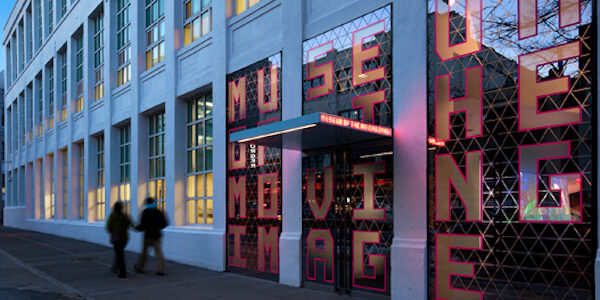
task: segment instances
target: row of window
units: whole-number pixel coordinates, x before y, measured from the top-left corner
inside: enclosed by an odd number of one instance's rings
[[[187,149],[186,224],[213,224],[213,218],[213,133],[212,120],[213,102],[210,93],[198,97],[188,102],[186,130],[188,134]],[[83,142],[74,145],[73,150],[77,152],[72,161],[76,167],[72,179],[78,181],[74,196],[78,196],[78,207],[69,215],[68,201],[62,201],[62,207],[56,207],[55,174],[55,156],[60,157],[58,178],[62,187],[62,199],[68,199],[69,183],[69,171],[68,163],[71,159],[67,148],[47,155],[45,162],[41,159],[36,160],[36,167],[44,171],[33,181],[40,189],[36,195],[40,218],[55,220],[57,209],[62,209],[62,215],[65,219],[74,218],[85,219],[85,214],[84,167],[85,159]],[[165,136],[165,113],[159,113],[148,118],[149,133],[147,138],[148,144],[148,194],[157,200],[158,208],[165,212],[166,206],[166,182],[165,165],[166,159]],[[95,199],[93,210],[96,220],[104,220],[107,207],[105,173],[106,163],[105,159],[106,143],[103,135],[97,135],[92,139],[94,152],[91,153],[90,171],[95,177],[94,191]],[[119,167],[118,200],[123,202],[128,212],[130,208],[131,192],[131,127],[119,127]],[[24,188],[20,196],[12,189],[17,180],[13,180],[18,171],[23,178],[19,183],[24,186],[25,169],[23,167],[8,173],[8,199],[24,198]],[[8,201],[9,206],[22,204]]]
[[[31,0],[6,45],[7,69],[7,83],[9,87],[33,57],[34,47],[37,52],[42,46],[44,39],[48,38],[54,30],[54,25],[66,15],[69,5],[66,0],[60,0],[56,3],[52,0]],[[165,54],[165,37],[166,25],[164,12],[165,0],[145,0],[143,7],[145,15],[144,29],[146,33],[145,55],[146,59],[146,70],[151,68],[164,60]],[[117,45],[116,49],[117,63],[116,76],[117,87],[131,81],[131,17],[131,0],[114,0],[116,4],[116,27]],[[211,0],[182,0],[185,15],[183,40],[185,46],[205,35],[212,30],[212,17]],[[92,17],[93,50],[95,78],[94,85],[94,98],[99,99],[103,97],[104,77],[103,71],[104,59],[104,15],[101,13]],[[83,41],[77,37],[75,53],[79,53],[83,48]],[[80,111],[83,104],[77,96],[76,111]],[[250,7],[259,0],[249,0],[243,7]],[[76,64],[83,64],[82,51],[81,58],[76,60]],[[68,59],[64,59],[64,66],[66,71]],[[54,12],[56,4],[58,10]],[[79,74],[83,77],[82,70]]]

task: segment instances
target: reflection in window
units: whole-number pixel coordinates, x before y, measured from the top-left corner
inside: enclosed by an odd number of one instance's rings
[[[104,45],[104,35],[103,16],[103,12],[94,20],[94,68],[95,73],[94,84],[94,100],[98,100],[103,98],[104,90],[104,78],[103,73],[104,53],[103,49]]]
[[[185,9],[184,34],[183,39],[185,47],[200,37],[205,35],[212,30],[212,20],[211,0],[187,0],[184,5]]]
[[[213,224],[213,177],[212,168],[213,148],[212,144],[213,130],[212,109],[213,105],[211,93],[196,98],[188,102],[187,115],[187,206],[187,224]]]
[[[117,86],[123,85],[131,80],[131,65],[130,61],[131,57],[130,28],[130,0],[118,0],[117,7],[117,54],[118,58],[117,79]]]
[[[146,69],[148,69],[163,61],[165,52],[165,41],[164,43],[165,32],[164,0],[146,0],[145,16],[146,36]]]

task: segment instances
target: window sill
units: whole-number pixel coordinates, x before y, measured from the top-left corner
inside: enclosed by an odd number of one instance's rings
[[[128,81],[128,82],[120,86],[113,89],[112,92],[112,98],[115,98],[120,96],[123,94],[127,93],[131,88],[131,81]]]
[[[276,1],[272,0],[261,0],[253,6],[249,8],[248,8],[241,13],[237,15],[235,15],[229,18],[227,24],[229,27],[233,27],[239,23],[243,23],[239,25],[242,25],[253,20],[248,18],[251,18],[258,11],[270,4]],[[249,19],[250,20],[245,20],[245,19]]]
[[[142,81],[146,81],[157,75],[162,72],[166,69],[165,62],[164,60],[161,62],[149,69],[144,71],[140,74],[140,78]]]
[[[57,127],[60,129],[63,129],[67,127],[68,124],[66,119],[65,121],[61,121],[60,124],[59,122]]]
[[[102,99],[95,100],[91,105],[90,111],[94,111],[98,109],[104,105],[104,98],[100,98]]]
[[[72,117],[73,121],[77,121],[81,119],[83,116],[83,110],[80,111],[75,113],[74,113]]]
[[[210,31],[210,32],[196,40],[178,50],[176,54],[177,57],[185,58],[195,52],[208,46],[211,45],[210,41],[212,40],[213,36],[213,31]]]

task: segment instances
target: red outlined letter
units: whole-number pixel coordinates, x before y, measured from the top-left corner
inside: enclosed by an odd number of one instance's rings
[[[387,269],[386,256],[381,254],[368,254],[367,265],[373,269],[373,275],[369,275],[365,274],[365,263],[364,259],[365,249],[365,244],[380,244],[380,233],[377,231],[359,231],[355,230],[353,233],[353,286],[372,290],[383,291],[387,291]]]
[[[571,158],[571,145],[570,141],[565,141],[525,146],[519,146],[519,222],[567,223],[581,223],[582,211],[582,177],[580,173],[554,174],[549,175],[550,191],[559,192],[559,206],[539,206],[539,182],[538,177],[540,173],[539,164],[539,160],[562,159]]]
[[[477,235],[469,235],[447,234],[436,233],[435,255],[436,273],[435,287],[436,289],[436,299],[452,299],[479,300],[484,298],[482,292],[451,287],[451,276],[456,276],[475,277],[474,263],[464,262],[460,262],[452,260],[451,249],[482,250],[482,237]]]
[[[353,208],[353,220],[386,220],[385,212],[385,208],[375,208],[375,174],[381,174],[385,173],[385,164],[382,160],[377,162],[369,163],[357,164],[353,166],[353,175],[363,176],[363,184],[364,188],[363,193],[363,208]]]
[[[519,131],[523,131],[534,129],[581,123],[581,107],[566,108],[550,111],[539,112],[539,97],[558,95],[569,92],[570,88],[570,78],[565,76],[554,79],[546,80],[539,82],[537,69],[541,65],[573,58],[580,56],[581,45],[579,41],[563,45],[542,50],[519,56],[519,72],[518,76],[519,90],[519,96],[518,100],[519,106]]]
[[[234,256],[228,256],[229,265],[241,268],[246,268],[246,259],[241,257],[241,236],[246,234],[246,226],[229,225],[229,235],[234,235]]]
[[[275,226],[272,226],[267,233],[265,226],[258,226],[258,243],[257,248],[258,254],[257,269],[260,271],[265,271],[265,255],[268,254],[270,255],[270,273],[278,273],[278,238],[279,228]]]
[[[258,218],[273,219],[277,218],[279,210],[278,177],[278,172],[272,172],[274,173],[259,174],[257,186],[258,190]],[[265,191],[268,192],[270,200],[270,208],[266,209],[267,205],[265,201]],[[269,189],[265,189],[265,183],[269,183],[270,185]]]
[[[375,69],[364,72],[364,68],[363,63],[368,60],[375,58],[379,56],[379,45],[377,44],[366,49],[363,49],[363,40],[385,31],[385,20],[381,20],[375,23],[370,24],[353,32],[352,35],[352,53],[353,57],[352,62],[352,78],[354,87],[373,81],[385,78],[385,66],[382,66]]]
[[[481,0],[466,0],[466,31],[464,42],[451,45],[450,36],[451,29],[450,28],[451,24],[449,15],[450,7],[442,0],[435,0],[435,46],[436,52],[441,60],[445,61],[478,52],[482,49],[481,42],[482,38],[481,7],[482,7]]]
[[[435,197],[435,221],[450,221],[451,217],[450,207],[451,195],[450,190],[452,185],[465,208],[466,221],[478,222],[482,222],[482,180],[483,172],[481,151],[474,151],[466,153],[466,159],[465,174],[462,173],[458,165],[454,159],[450,154],[435,155],[436,188]]]
[[[330,41],[310,49],[306,53],[307,57],[306,66],[306,80],[308,81],[323,76],[323,84],[319,86],[314,87],[307,90],[306,101],[333,93],[333,79],[334,75],[333,70],[333,61],[317,65],[316,62],[319,57],[324,56],[329,52],[333,52],[333,42]]]
[[[441,141],[448,141],[450,138],[450,114],[456,113],[465,112],[466,126],[466,137],[471,138],[481,136],[483,131],[482,126],[482,67],[473,67],[465,70],[466,91],[464,97],[460,98],[451,99],[450,77],[449,74],[441,75],[435,77],[435,128],[436,140]]]
[[[329,229],[311,229],[306,239],[306,277],[310,280],[317,280],[317,261],[321,261],[323,265],[323,280],[330,283],[334,283],[334,241]],[[317,244],[318,239],[322,244],[322,248],[317,248]]]

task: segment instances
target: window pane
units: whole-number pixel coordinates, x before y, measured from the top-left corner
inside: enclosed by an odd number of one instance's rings
[[[191,17],[192,13],[192,1],[190,1],[185,4],[185,17],[186,19]]]
[[[206,128],[205,132],[206,138],[206,144],[212,144],[213,140],[212,138],[213,136],[213,123],[212,119],[206,122]]]
[[[211,173],[207,173],[206,176],[206,196],[208,197],[212,197],[213,195],[213,174]]]
[[[193,200],[189,201],[187,201],[187,223],[190,224],[196,223],[195,216],[195,201]]]
[[[204,183],[204,175],[202,174],[198,175],[196,175],[196,197],[203,197],[205,196]]]
[[[187,197],[189,198],[193,198],[196,196],[195,193],[195,176],[193,175],[187,177]]]
[[[203,14],[202,15],[202,36],[206,35],[211,29],[210,15],[211,13],[212,12],[208,11]]]
[[[204,224],[204,200],[198,200],[197,202],[196,200],[197,208],[197,214],[198,218],[197,220],[199,224]]]
[[[252,7],[253,6],[259,2],[259,0],[248,0],[248,7]]]
[[[212,99],[212,95],[210,94],[205,97],[205,101],[206,115],[208,117],[212,116],[213,104]]]
[[[204,153],[204,149],[202,148],[200,148],[196,150],[196,171],[199,172],[204,171],[204,163],[203,165],[204,159],[203,155]]]
[[[187,172],[195,172],[195,151],[193,150],[187,152],[188,156],[188,165]]]
[[[208,224],[212,224],[213,222],[213,200],[211,199],[207,199],[206,202],[206,223]]]
[[[201,29],[200,28],[200,18],[195,18],[197,19],[194,19],[192,23],[193,23],[193,37],[192,37],[194,41],[198,39],[200,36]]]
[[[205,154],[206,159],[205,162],[206,170],[212,170],[213,162],[213,147],[211,146],[207,147],[206,148],[206,156]]]
[[[248,0],[236,0],[236,15],[240,14],[241,13],[246,10],[246,1]]]
[[[190,44],[191,42],[191,28],[190,24],[186,24],[184,27],[184,39],[183,37],[184,42],[184,46],[186,46]]]
[[[204,143],[204,124],[201,122],[196,125],[197,144],[198,145],[203,145]]]

